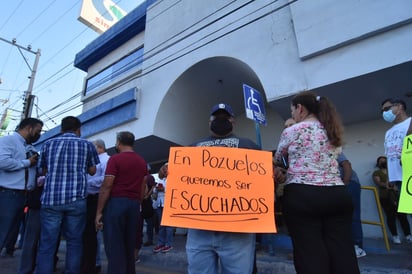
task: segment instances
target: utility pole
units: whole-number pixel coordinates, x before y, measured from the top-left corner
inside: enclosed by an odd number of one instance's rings
[[[27,90],[25,93],[24,104],[23,108],[22,119],[26,118],[31,117],[32,109],[33,109],[34,97],[32,94],[33,84],[34,86],[34,81],[36,73],[40,55],[40,49],[38,49],[36,53],[36,56],[34,64],[30,78],[29,85]]]
[[[32,94],[32,90],[34,85],[34,81],[40,56],[41,54],[39,48],[36,52],[32,50],[30,45],[26,47],[20,46],[22,45],[17,44],[16,39],[9,41],[5,39],[0,37],[1,41],[5,42],[17,47],[23,58],[29,68],[31,72],[31,76],[28,78],[30,79],[28,88],[24,95],[23,109],[21,119],[31,117],[32,108],[33,108],[34,97]],[[31,53],[36,55],[35,61],[33,67],[34,68],[31,68],[21,50],[24,50]]]

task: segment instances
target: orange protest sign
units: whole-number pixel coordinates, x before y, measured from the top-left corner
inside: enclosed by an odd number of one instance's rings
[[[274,209],[274,187],[272,161],[272,154],[269,152],[247,149],[220,147],[171,147],[169,156],[167,184],[165,195],[165,203],[162,218],[162,225],[178,227],[191,228],[219,231],[265,233],[276,232]]]

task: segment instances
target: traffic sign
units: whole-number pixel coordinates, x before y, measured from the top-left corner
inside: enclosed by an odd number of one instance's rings
[[[267,125],[266,118],[265,108],[264,105],[264,101],[259,91],[245,84],[243,84],[243,88],[244,96],[245,107],[246,117],[264,125]]]

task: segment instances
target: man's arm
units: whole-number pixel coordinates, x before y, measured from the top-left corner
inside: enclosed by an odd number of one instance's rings
[[[99,192],[98,206],[97,207],[96,216],[95,220],[96,230],[100,230],[103,229],[103,222],[102,220],[103,210],[108,199],[109,199],[111,190],[112,189],[115,177],[110,175],[106,175],[104,180]]]
[[[11,171],[11,172],[20,170],[29,167],[37,163],[37,159],[36,157],[36,162],[34,162],[35,159],[33,155],[32,161],[29,157],[29,159],[23,158],[25,159],[17,159],[15,155],[19,153],[18,152],[15,147],[15,144],[7,142],[0,142],[0,169],[6,171]]]
[[[373,178],[374,183],[378,186],[386,188],[388,188],[388,183],[386,179],[386,181],[382,181],[380,176],[376,174],[373,174],[372,178]]]
[[[87,182],[88,186],[90,186],[97,189],[100,189],[105,177],[105,169],[102,168],[102,163],[101,163],[96,166],[96,172],[93,176],[89,176]]]
[[[88,174],[93,176],[96,172],[96,166],[92,166],[88,168]]]
[[[347,160],[344,161],[339,164],[342,166],[343,170],[343,174],[342,179],[345,185],[349,183],[352,175],[352,170],[351,163]]]
[[[139,201],[141,202],[148,196],[146,196],[148,191],[147,182],[148,178],[147,175],[146,175],[143,180],[141,187],[141,196],[139,197]]]
[[[90,142],[88,142],[88,165],[90,165],[88,168],[88,174],[92,176],[96,173],[96,166],[100,163],[100,159],[98,155],[97,151],[94,145]]]

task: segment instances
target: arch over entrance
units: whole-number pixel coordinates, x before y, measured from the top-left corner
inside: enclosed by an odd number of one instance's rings
[[[224,102],[231,105],[237,118],[245,112],[244,105],[243,90],[242,86],[244,82],[262,92],[262,96],[266,98],[263,87],[255,72],[245,63],[235,58],[223,56],[218,56],[205,59],[195,64],[182,73],[173,83],[170,87],[160,106],[156,119],[154,130],[155,135],[182,145],[187,145],[199,138],[206,136],[208,133],[208,121],[210,108],[215,104],[220,102]],[[236,127],[237,128],[241,127],[238,121]]]

